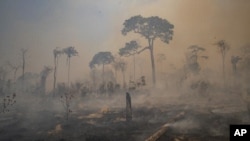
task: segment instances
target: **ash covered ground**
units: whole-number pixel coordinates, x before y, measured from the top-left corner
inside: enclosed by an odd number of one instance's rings
[[[25,141],[29,140],[36,141],[118,141],[139,141],[148,139],[165,125],[169,126],[156,140],[163,141],[167,140],[174,141],[204,141],[208,140],[219,141],[229,140],[229,124],[248,124],[250,121],[247,105],[238,92],[228,91],[227,93],[221,92],[211,92],[205,96],[193,94],[174,94],[165,90],[158,89],[150,90],[146,89],[135,90],[130,92],[132,103],[132,121],[126,121],[126,105],[125,92],[121,91],[111,95],[105,94],[101,95],[93,94],[84,96],[76,95],[73,97],[69,108],[72,112],[68,113],[68,120],[66,117],[66,112],[60,96],[36,96],[24,93],[16,94],[16,103],[11,106],[7,107],[9,111],[2,112],[0,116],[0,140],[7,141]]]

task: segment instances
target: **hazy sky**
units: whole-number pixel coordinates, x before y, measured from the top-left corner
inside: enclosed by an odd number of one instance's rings
[[[125,43],[133,39],[139,40],[143,47],[147,45],[142,37],[131,33],[126,36],[120,35],[124,20],[139,14],[145,17],[156,16],[166,19],[175,26],[173,40],[168,44],[164,44],[157,40],[155,54],[161,53],[165,53],[166,57],[166,66],[173,64],[177,66],[184,62],[184,55],[188,46],[196,44],[201,46],[207,49],[207,55],[213,56],[206,62],[207,66],[215,67],[219,65],[219,61],[220,57],[216,48],[212,44],[218,40],[223,39],[227,41],[231,47],[231,51],[228,56],[229,59],[231,54],[235,54],[238,48],[250,42],[250,19],[249,15],[250,11],[250,0],[72,0],[0,0],[0,66],[8,60],[13,63],[20,63],[20,48],[26,48],[30,49],[27,56],[27,71],[30,71],[39,73],[45,65],[53,66],[53,56],[52,52],[55,47],[62,47],[75,46],[79,53],[79,57],[72,57],[72,74],[71,80],[78,80],[85,78],[89,70],[88,64],[94,54],[100,51],[112,51],[112,53],[117,54],[119,48],[123,47]],[[61,68],[59,81],[66,81],[63,74],[66,72],[66,58],[61,58],[59,66]],[[148,52],[144,52],[138,57],[148,56]]]

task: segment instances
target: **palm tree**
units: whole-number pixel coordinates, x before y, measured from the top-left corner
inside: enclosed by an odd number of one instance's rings
[[[54,77],[53,86],[53,90],[54,94],[53,92],[54,96],[55,94],[56,80],[57,76],[57,72],[58,66],[59,56],[64,53],[62,52],[64,51],[60,50],[57,46],[56,49],[53,50],[54,60]]]
[[[77,56],[78,54],[78,53],[75,49],[74,47],[70,46],[64,49],[63,50],[63,51],[67,56],[68,72],[68,85],[69,87],[70,79],[70,58],[73,56]]]
[[[229,45],[223,40],[221,40],[215,43],[216,47],[217,46],[222,57],[222,71],[223,75],[224,87],[224,89],[226,84],[225,79],[225,59],[227,51],[230,49]]]

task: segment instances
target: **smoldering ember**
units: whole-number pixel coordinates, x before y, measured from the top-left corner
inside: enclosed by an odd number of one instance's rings
[[[49,1],[27,0],[18,1],[0,0],[0,141],[229,141],[229,125],[238,125],[250,124],[250,34],[249,25],[250,1],[236,0],[221,1],[217,0],[188,1],[178,0],[132,0],[128,1],[116,0],[103,1],[93,0],[74,1],[58,0]]]

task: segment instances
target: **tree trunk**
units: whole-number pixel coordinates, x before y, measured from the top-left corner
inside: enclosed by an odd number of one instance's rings
[[[133,58],[134,66],[134,83],[136,81],[135,68],[135,54],[133,54]]]
[[[24,80],[24,76],[25,66],[25,53],[23,51],[22,57],[23,61],[22,70],[22,80]]]
[[[125,79],[125,71],[122,71],[123,77],[123,88],[126,89],[126,85],[125,82],[126,84]]]
[[[131,98],[129,93],[127,91],[126,96],[126,120],[127,122],[132,121],[132,111]]]
[[[226,55],[222,54],[222,68],[223,78],[223,82],[224,88],[226,88],[226,84],[225,75],[225,56]]]
[[[70,56],[68,59],[68,87],[70,87]]]
[[[151,59],[152,71],[152,76],[153,86],[155,86],[156,82],[155,66],[154,57],[153,43],[153,39],[148,39],[150,54]]]
[[[103,82],[102,80],[104,86],[104,63],[103,63],[102,76]]]
[[[53,96],[55,96],[56,80],[57,66],[57,59],[58,59],[55,55],[54,60],[54,66],[55,64],[54,69],[54,76],[53,89]]]
[[[96,71],[94,67],[92,70],[92,74],[93,84],[93,88],[95,92],[96,89]]]
[[[117,84],[117,69],[115,69],[115,78]]]

